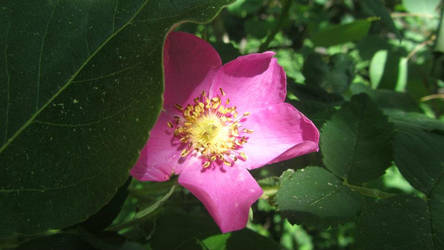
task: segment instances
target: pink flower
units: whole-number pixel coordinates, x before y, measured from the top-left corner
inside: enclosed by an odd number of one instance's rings
[[[173,173],[179,175],[178,182],[190,191],[201,201],[220,228],[223,233],[244,228],[248,218],[249,208],[262,194],[262,190],[248,171],[272,163],[292,158],[318,150],[319,133],[313,123],[291,105],[284,102],[286,95],[286,74],[271,52],[242,56],[222,66],[219,55],[208,43],[193,35],[176,31],[169,35],[165,43],[164,52],[165,89],[163,110],[150,133],[150,137],[131,172],[132,176],[141,181],[167,181]]]

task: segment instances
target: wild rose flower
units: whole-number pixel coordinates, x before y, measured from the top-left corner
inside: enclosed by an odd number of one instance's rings
[[[269,164],[292,158],[318,150],[319,133],[313,123],[291,105],[284,102],[286,95],[286,74],[273,56],[274,52],[267,52],[242,56],[222,66],[220,56],[208,43],[193,35],[176,31],[168,36],[164,48],[164,67],[165,81],[164,104],[163,109],[136,164],[130,174],[140,181],[167,181],[173,173],[179,175],[178,182],[190,191],[201,201],[220,228],[223,233],[244,228],[248,218],[249,208],[261,196],[263,191],[248,171]]]

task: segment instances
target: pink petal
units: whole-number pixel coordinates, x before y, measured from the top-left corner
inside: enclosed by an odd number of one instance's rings
[[[267,164],[276,162],[292,158],[318,150],[319,132],[313,123],[295,108],[291,104],[285,103],[281,103],[252,111],[251,114],[243,124],[243,127],[254,131],[249,137],[248,141],[240,151],[244,151],[247,156],[247,161],[238,161],[235,165],[250,169],[261,167]]]
[[[260,54],[252,54],[240,57],[224,65],[218,72],[211,88],[211,93],[218,93],[220,87],[222,88],[233,105],[237,107],[240,112],[244,112],[261,107],[265,107],[274,104],[281,103],[285,100],[286,94],[286,78],[285,73],[280,65],[278,65],[276,58],[273,58],[274,52],[265,52]]]
[[[164,111],[160,115],[156,123],[150,133],[150,137],[141,152],[138,160],[131,170],[130,173],[133,177],[140,181],[167,181],[173,173],[179,173],[183,167],[183,165],[189,163],[180,159],[180,154],[181,152],[177,144],[173,143],[172,139],[173,137],[173,130],[167,126],[167,122],[172,120],[172,114]]]
[[[172,107],[176,104],[182,105],[186,103],[191,99],[197,96],[204,90],[208,92],[216,71],[221,65],[221,61],[219,55],[209,43],[191,34],[180,32],[171,32],[168,36],[165,42],[164,53],[164,67],[165,83],[164,104],[165,108]]]
[[[248,171],[242,168],[234,167],[226,167],[222,169],[218,167],[204,170],[200,165],[195,165],[184,168],[179,177],[179,183],[193,193],[204,205],[223,233],[238,230],[244,228],[247,222],[250,207],[262,194],[262,190]]]

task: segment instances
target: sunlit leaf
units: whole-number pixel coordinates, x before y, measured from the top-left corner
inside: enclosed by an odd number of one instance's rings
[[[325,166],[337,175],[348,180],[351,183],[359,183],[368,181],[374,179],[383,174],[386,168],[390,166],[390,162],[392,158],[391,147],[392,126],[387,119],[372,100],[366,94],[360,94],[352,97],[350,102],[343,105],[339,111],[333,115],[331,119],[324,125],[321,131],[321,139],[320,144]]]
[[[358,194],[342,184],[339,178],[336,177],[323,168],[317,167],[309,167],[295,171],[287,170],[281,177],[281,185],[277,195],[277,201],[280,212],[288,218],[293,223],[302,223],[306,224],[323,225],[330,223],[336,223],[352,217],[356,215],[360,208],[360,198]]]

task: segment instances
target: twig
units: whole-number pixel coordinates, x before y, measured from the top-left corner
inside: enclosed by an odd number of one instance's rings
[[[424,102],[435,99],[444,99],[444,94],[434,94],[426,96],[425,96],[421,98],[421,102]]]
[[[414,56],[417,52],[427,45],[431,44],[436,38],[435,34],[434,36],[433,34],[430,39],[425,41],[418,45],[408,54],[407,59],[407,60],[411,60],[409,59]]]
[[[259,49],[260,52],[262,52],[266,50],[271,42],[279,31],[281,27],[287,18],[288,16],[290,7],[293,1],[294,0],[284,0],[285,2],[282,8],[282,11],[278,21],[276,25],[273,29],[271,33],[267,36],[267,38],[261,45]]]
[[[430,18],[438,18],[438,16],[433,15],[429,14],[419,13],[409,13],[397,12],[393,12],[395,13],[391,13],[391,17],[394,18],[412,17]]]

